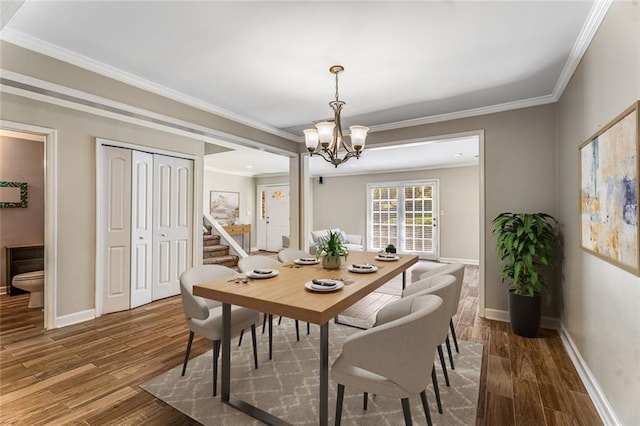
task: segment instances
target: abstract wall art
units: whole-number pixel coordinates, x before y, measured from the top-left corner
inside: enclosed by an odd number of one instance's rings
[[[635,274],[640,275],[640,253],[638,227],[638,203],[639,183],[638,179],[639,159],[639,134],[638,127],[640,102],[636,102],[586,141],[580,145],[580,232],[582,249]]]

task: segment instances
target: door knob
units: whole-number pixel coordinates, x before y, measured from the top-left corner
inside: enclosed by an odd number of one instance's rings
[[[166,234],[163,233],[159,235],[162,237],[166,237]]]

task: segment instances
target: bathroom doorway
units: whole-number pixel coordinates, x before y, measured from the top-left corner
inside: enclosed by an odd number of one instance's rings
[[[20,320],[2,321],[3,336],[12,329],[18,330],[22,333],[28,330],[40,331],[44,329],[55,328],[55,218],[54,175],[56,134],[55,130],[19,123],[0,121],[0,181],[5,182],[4,187],[20,186],[19,203],[9,202],[0,209],[0,280],[1,306],[3,313],[20,313],[10,316]],[[43,299],[42,306],[28,308],[29,303],[38,298],[31,298],[31,292],[23,293],[11,285],[13,275],[31,272],[44,270]],[[10,191],[2,194],[11,197]]]

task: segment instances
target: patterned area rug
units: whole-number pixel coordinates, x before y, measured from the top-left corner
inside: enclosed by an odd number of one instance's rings
[[[237,339],[233,339],[231,394],[263,409],[295,425],[317,425],[319,350],[319,328],[312,325],[310,336],[305,334],[302,326],[300,343],[296,341],[293,319],[283,319],[282,325],[274,327],[273,361],[268,360],[267,335],[258,333],[259,366],[257,370],[252,368],[251,338],[244,338],[241,348],[237,346]],[[258,421],[233,408],[221,403],[220,397],[212,398],[212,350],[190,360],[184,377],[180,377],[181,365],[143,384],[141,388],[204,425],[260,425]],[[459,340],[460,353],[454,355],[455,370],[448,369],[452,387],[445,386],[440,365],[436,362],[444,415],[438,413],[431,383],[426,390],[434,425],[464,425],[475,424],[482,353],[482,345]],[[400,400],[370,395],[367,411],[362,409],[362,394],[346,387],[345,392],[342,420],[343,425],[404,425]],[[330,365],[339,353],[345,338],[360,330],[330,323]],[[411,409],[413,420],[419,424],[427,424],[419,397],[411,398]],[[330,379],[329,402],[329,417],[332,425],[335,412],[336,385]]]

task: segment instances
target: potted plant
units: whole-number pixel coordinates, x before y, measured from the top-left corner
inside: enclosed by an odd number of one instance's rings
[[[511,325],[515,334],[526,337],[537,337],[539,333],[542,312],[541,293],[546,287],[547,283],[541,272],[544,267],[553,266],[556,258],[558,237],[555,227],[558,223],[556,219],[546,213],[501,213],[492,221],[493,229],[493,234],[497,236],[497,243],[496,247],[498,258],[504,263],[500,271],[502,282],[509,280],[509,308]]]
[[[324,253],[323,262],[323,267],[327,269],[339,269],[341,262],[341,257],[344,256],[346,260],[348,253],[348,249],[343,244],[340,233],[329,231],[328,236],[319,239],[317,245],[316,258],[318,258]]]
[[[397,252],[396,247],[392,244],[388,244],[385,249],[386,254],[387,253],[391,253],[395,254]]]

